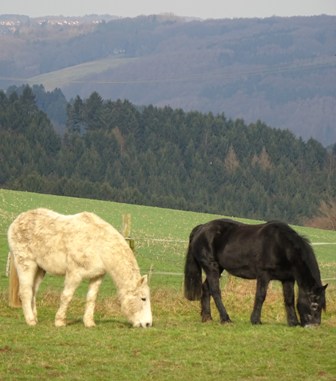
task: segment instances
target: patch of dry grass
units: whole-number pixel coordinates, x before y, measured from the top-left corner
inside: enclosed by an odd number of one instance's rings
[[[164,288],[160,287],[152,289],[151,294],[151,300],[154,320],[162,322],[166,319],[173,320],[179,320],[200,321],[200,301],[190,302],[184,298],[182,291],[178,291],[168,287]],[[252,311],[254,301],[256,282],[244,280],[230,276],[222,282],[222,296],[223,302],[233,322],[237,321],[248,322]],[[262,313],[262,319],[263,323],[272,324],[277,323],[286,324],[286,317],[283,303],[282,286],[277,282],[271,282],[268,290],[267,297],[264,303]],[[115,294],[109,297],[105,296],[98,297],[95,313],[96,320],[120,319],[124,319],[120,311],[120,304],[117,295]],[[52,315],[51,319],[53,319],[59,304],[60,292],[48,287],[38,297],[38,311],[40,315],[45,310]],[[327,312],[323,313],[322,322],[331,327],[336,327],[336,284],[330,284],[327,289]],[[85,307],[85,296],[75,296],[70,304],[68,314],[69,318],[81,319],[83,315]],[[211,305],[214,322],[219,322],[219,318],[217,310],[212,299]],[[7,293],[3,291],[0,295],[1,305],[7,304]]]

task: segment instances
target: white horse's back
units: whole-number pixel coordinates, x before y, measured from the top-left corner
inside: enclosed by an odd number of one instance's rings
[[[107,235],[114,233],[118,234],[115,229],[97,216],[92,213],[85,212],[73,215],[62,215],[47,209],[40,208],[20,214],[10,227],[8,232],[8,236],[10,251],[19,259],[22,264],[33,261],[48,273],[55,275],[64,275],[73,267],[83,272],[83,277],[86,278],[105,274],[105,270],[100,256],[101,252],[99,248]],[[122,236],[119,243],[122,245]]]
[[[31,314],[28,298],[34,299],[39,285],[46,271],[51,274],[66,276],[64,293],[69,296],[62,310],[62,303],[56,319],[56,325],[64,325],[66,307],[70,300],[74,291],[83,278],[90,279],[90,285],[91,293],[96,295],[103,276],[108,272],[114,280],[121,294],[128,293],[132,289],[137,289],[137,284],[149,287],[140,282],[140,273],[138,265],[132,251],[121,234],[109,224],[94,214],[86,212],[68,216],[62,215],[47,209],[40,208],[20,214],[8,229],[8,239],[10,250],[13,256],[21,286],[19,296],[27,301],[23,307],[26,318],[28,324],[36,325],[36,312]],[[86,326],[94,325],[92,317],[86,319]]]

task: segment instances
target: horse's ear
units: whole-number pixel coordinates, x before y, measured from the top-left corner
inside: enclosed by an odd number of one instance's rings
[[[315,291],[319,294],[325,291],[328,285],[329,284],[326,284],[315,288]]]
[[[148,283],[148,279],[147,275],[145,275],[141,277],[138,283],[138,287],[139,286],[147,285]]]

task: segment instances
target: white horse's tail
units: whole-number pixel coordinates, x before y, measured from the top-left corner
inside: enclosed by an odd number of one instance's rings
[[[13,254],[9,253],[10,260],[9,263],[9,306],[12,307],[21,307],[21,301],[19,295],[19,280],[16,268],[14,263],[14,259]]]
[[[10,262],[11,252],[9,251],[8,253],[6,265],[6,273],[5,271],[6,277],[9,277],[10,266]]]

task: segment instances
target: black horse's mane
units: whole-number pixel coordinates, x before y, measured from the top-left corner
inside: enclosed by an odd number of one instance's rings
[[[300,252],[302,260],[307,266],[310,270],[311,274],[319,284],[320,274],[318,266],[314,252],[309,239],[305,236],[299,234],[294,230],[287,224],[279,221],[270,221],[266,223],[268,224],[276,225],[280,233],[283,233],[291,244],[293,248],[298,250]]]

